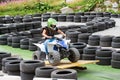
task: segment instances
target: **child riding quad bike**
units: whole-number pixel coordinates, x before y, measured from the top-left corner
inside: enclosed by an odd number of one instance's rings
[[[40,48],[40,51],[41,49],[40,53],[37,53],[37,57],[38,55],[40,58],[38,59],[43,59],[41,58],[40,54],[45,53],[48,58],[49,63],[54,66],[59,64],[61,59],[67,58],[72,62],[77,62],[79,60],[80,56],[79,51],[75,48],[69,48],[69,46],[70,40],[63,39],[55,37],[53,37],[56,32],[60,33],[61,34],[65,37],[66,35],[60,30],[56,27],[56,20],[55,20],[51,18],[49,19],[48,20],[48,27],[46,27],[43,31],[42,35],[46,38],[45,42],[40,44],[36,43],[33,44],[37,46]],[[34,59],[36,55],[35,55],[33,57]]]
[[[69,44],[70,40],[62,39],[58,38],[54,37],[56,38],[51,38],[50,41],[47,46],[48,48],[48,55],[45,50],[45,46],[44,43],[38,44],[39,43],[34,44],[36,45],[40,48],[41,52],[40,50],[41,53],[38,54],[44,53],[48,56],[48,60],[50,64],[54,66],[59,64],[61,60],[62,59],[67,58],[72,62],[77,62],[79,60],[80,56],[79,51],[75,48],[69,48]]]

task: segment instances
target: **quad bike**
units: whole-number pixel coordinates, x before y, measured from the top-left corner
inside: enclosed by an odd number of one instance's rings
[[[69,46],[70,40],[62,39],[55,37],[54,37],[52,42],[50,42],[47,44],[48,52],[48,60],[50,64],[54,66],[59,64],[61,60],[62,59],[67,58],[72,62],[77,62],[79,60],[80,56],[80,55],[79,51],[75,48],[69,48]],[[40,55],[44,53],[45,55],[46,53],[45,47],[44,43],[38,44],[39,43],[35,43],[33,44],[39,47],[41,51],[40,50],[38,54],[37,52],[37,56],[35,55],[33,56],[34,60],[35,58],[37,59],[44,59],[40,57],[43,57],[41,56]],[[40,58],[37,58],[35,57],[39,57]]]

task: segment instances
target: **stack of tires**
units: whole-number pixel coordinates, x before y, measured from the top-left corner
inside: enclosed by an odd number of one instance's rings
[[[23,31],[25,31],[25,24],[23,23],[19,23],[15,24],[16,27],[18,32]]]
[[[14,23],[22,23],[22,21],[23,17],[22,17],[18,15],[14,17]]]
[[[78,35],[80,32],[72,30],[69,30],[65,32],[66,34],[66,38],[71,40],[71,43],[77,42],[78,36]]]
[[[95,59],[98,60],[100,61],[96,63],[99,65],[111,65],[112,54],[113,50],[109,49],[97,49],[96,51],[96,55]]]
[[[6,27],[8,28],[9,32],[17,32],[17,29],[15,24],[8,24]]]
[[[83,50],[82,59],[85,60],[95,60],[96,52],[96,50],[100,48],[101,47],[94,47],[88,46],[90,47],[85,47]]]
[[[100,36],[98,35],[91,35],[90,37],[89,35],[88,44],[88,45],[95,46],[99,46]]]
[[[5,35],[0,36],[0,45],[7,45],[7,38],[10,36],[7,34],[3,34]]]
[[[37,60],[23,60],[22,62],[21,60],[20,66],[20,70],[21,80],[33,80],[33,79],[35,75],[35,70],[37,67],[41,67],[45,66],[45,63],[43,61]]]
[[[36,22],[32,22],[33,26],[33,29],[41,28],[42,26],[40,21],[34,21]]]
[[[24,36],[13,36],[12,39],[12,47],[15,48],[20,48],[20,40],[28,37]]]
[[[25,30],[29,30],[34,28],[33,27],[32,22],[27,22],[29,23],[24,23],[25,25]]]
[[[118,37],[113,37],[112,42],[112,47],[115,48],[120,48],[120,36],[116,36]]]
[[[9,16],[8,16],[4,18],[4,21],[7,25],[9,23],[13,23],[13,17]]]
[[[83,23],[87,22],[87,17],[85,16],[81,16],[81,22]]]
[[[57,13],[55,14],[51,14],[51,18],[52,18],[58,21],[58,15],[60,14]]]
[[[78,43],[72,43],[70,44],[70,48],[74,48],[78,49],[78,50],[80,54],[80,59],[82,59],[83,50],[86,46],[86,43],[80,42],[76,42]]]
[[[7,72],[8,75],[20,76],[20,64],[21,60],[14,60],[12,61],[6,62],[5,64],[5,68]]]
[[[2,61],[2,71],[5,73],[7,73],[6,66],[9,67],[5,64],[7,64],[7,62],[15,61],[19,61],[24,60],[22,58],[14,57],[5,57],[7,58],[3,58]],[[13,69],[12,66],[11,68]],[[13,72],[14,72],[14,71],[13,70]]]
[[[89,35],[90,37],[91,33],[80,33],[82,34],[78,34],[78,42],[83,42],[87,44],[88,43]]]
[[[45,13],[43,14],[42,15],[42,21],[45,22],[49,19],[51,14],[49,13]]]
[[[11,55],[11,53],[5,52],[0,52],[0,70],[2,70],[2,59],[8,57],[12,56]]]
[[[66,22],[66,15],[64,14],[60,14],[58,17],[58,21],[61,22]]]
[[[25,50],[29,49],[29,39],[27,38],[23,39],[21,39],[20,42],[20,47],[21,49],[25,49]]]
[[[116,68],[120,69],[120,51],[118,50],[119,51],[115,51],[112,53],[112,57],[111,64],[112,68]]]
[[[30,15],[25,15],[22,20],[24,23],[28,22],[32,22],[32,16]]]
[[[0,28],[0,34],[10,33],[9,32],[8,27],[4,26],[3,26],[1,27]]]
[[[67,15],[66,17],[66,21],[69,22],[73,22],[74,20],[74,16],[72,15]]]
[[[36,29],[31,29],[30,32],[33,38],[38,37],[42,37],[41,32],[42,34],[42,29],[40,28]]]
[[[38,43],[40,40],[40,38],[33,38],[29,39],[29,50],[32,51],[36,51],[37,50],[37,46],[36,46],[32,43]]]
[[[79,16],[74,16],[74,22],[81,22],[81,17]]]
[[[111,47],[112,39],[114,37],[110,36],[101,36],[100,39],[100,46],[105,47]]]

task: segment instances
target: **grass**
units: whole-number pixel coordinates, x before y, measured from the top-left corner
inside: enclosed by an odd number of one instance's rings
[[[80,70],[76,69],[78,73],[78,80],[119,80],[120,74],[120,69],[116,69],[111,67],[112,66],[102,66],[94,64],[88,64],[83,66],[87,67],[87,70]],[[28,60],[32,59],[32,57],[33,51],[24,50],[17,48],[13,48],[9,46],[6,46],[0,45],[0,51],[3,51],[10,52],[14,55],[18,55],[24,59],[30,59]]]

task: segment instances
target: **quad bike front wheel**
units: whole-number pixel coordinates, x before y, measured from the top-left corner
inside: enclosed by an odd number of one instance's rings
[[[70,48],[69,50],[70,54],[68,58],[71,62],[77,62],[79,60],[80,56],[80,55],[79,51],[75,48]]]
[[[59,64],[61,59],[60,58],[60,53],[57,51],[53,51],[55,52],[50,52],[48,56],[49,63],[54,66],[58,65]]]

